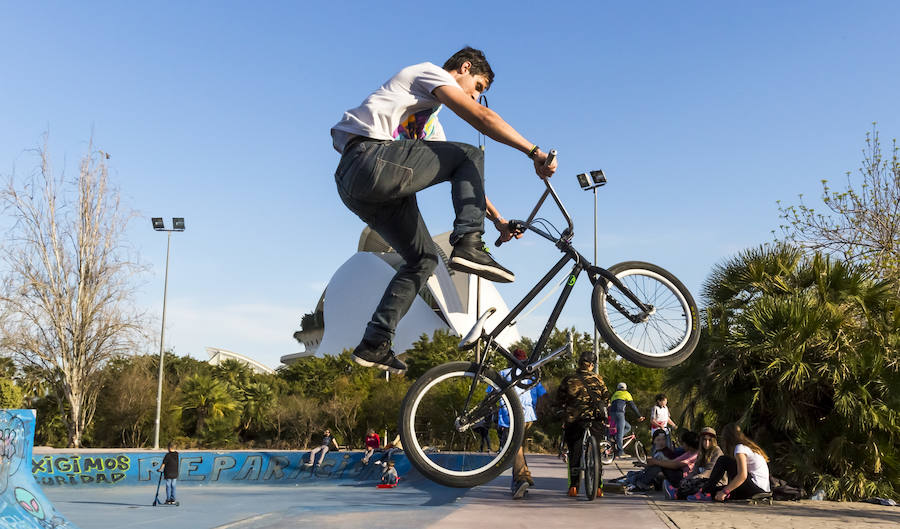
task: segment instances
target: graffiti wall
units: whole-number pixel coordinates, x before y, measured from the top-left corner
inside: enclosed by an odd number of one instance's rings
[[[32,451],[34,436],[35,410],[0,410],[0,527],[7,529],[78,529],[59,513],[45,496],[28,469],[28,462],[32,460]]]
[[[308,465],[308,452],[287,451],[235,452],[216,452],[186,451],[180,452],[178,485],[228,484],[241,485],[257,483],[266,484],[294,484],[333,479],[379,480],[383,467],[375,463],[385,456],[377,452],[367,465],[361,464],[362,452],[329,452],[322,463],[314,468]],[[35,454],[31,459],[34,478],[42,487],[73,486],[106,486],[144,484],[158,481],[164,452],[152,453],[143,451],[98,453],[91,452]],[[404,475],[411,467],[403,454],[393,454],[393,459],[399,474]]]

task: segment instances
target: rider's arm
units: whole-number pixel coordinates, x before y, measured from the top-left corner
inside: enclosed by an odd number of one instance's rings
[[[514,237],[519,238],[523,237],[521,232],[513,232],[510,227],[509,222],[501,216],[499,212],[486,195],[485,197],[486,203],[486,218],[492,221],[495,227],[500,233],[500,239],[502,243],[510,240]]]
[[[433,93],[438,100],[480,132],[497,141],[512,147],[528,155],[536,144],[528,141],[494,111],[477,103],[457,86],[449,85],[444,85],[434,89]],[[550,177],[556,170],[556,159],[547,168],[543,165],[549,155],[538,148],[533,157],[536,172],[543,177]]]
[[[640,417],[643,417],[640,412],[633,400],[627,400],[628,404],[635,413],[637,415]]]

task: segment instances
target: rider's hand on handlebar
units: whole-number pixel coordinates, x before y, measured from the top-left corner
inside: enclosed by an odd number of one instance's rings
[[[499,218],[494,221],[495,228],[499,231],[500,235],[497,241],[497,244],[510,241],[513,238],[521,238],[523,234],[522,230],[517,226],[503,218]]]
[[[542,178],[549,178],[554,174],[557,168],[557,160],[555,157],[549,165],[545,165],[546,161],[548,157],[548,153],[543,152],[539,148],[536,152],[533,160],[536,174]]]

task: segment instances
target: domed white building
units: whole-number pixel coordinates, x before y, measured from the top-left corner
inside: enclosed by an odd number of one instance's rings
[[[361,340],[365,329],[390,280],[404,260],[376,233],[366,226],[361,235],[357,252],[340,267],[331,278],[313,313],[304,317],[302,330],[295,332],[294,337],[306,347],[303,352],[282,356],[280,362],[288,364],[307,356],[337,355],[346,349],[353,349]],[[501,321],[509,313],[509,309],[492,282],[464,273],[448,269],[448,256],[451,252],[449,241],[450,231],[433,237],[441,258],[435,271],[415,300],[406,316],[401,320],[395,332],[393,350],[399,354],[407,350],[424,334],[431,336],[438,330],[448,330],[459,336],[466,334],[480,314],[492,307],[497,309],[488,321],[486,328]],[[511,326],[498,336],[498,342],[507,347],[520,339],[517,327]]]

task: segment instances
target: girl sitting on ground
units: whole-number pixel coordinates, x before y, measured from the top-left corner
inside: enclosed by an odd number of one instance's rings
[[[684,499],[689,495],[697,493],[702,487],[708,479],[717,460],[723,454],[722,450],[717,443],[717,435],[715,430],[710,427],[704,427],[700,432],[700,449],[693,469],[681,482],[678,487],[678,491],[677,495],[678,499]]]
[[[702,501],[724,501],[738,499],[748,499],[759,493],[770,492],[768,463],[769,459],[761,447],[745,435],[735,422],[724,426],[722,438],[724,456],[720,456],[713,467],[709,477],[698,494],[687,498]],[[727,474],[728,481],[726,485],[720,487],[719,482]]]

